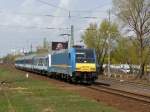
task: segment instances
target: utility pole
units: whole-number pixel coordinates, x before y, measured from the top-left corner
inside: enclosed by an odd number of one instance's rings
[[[71,36],[69,40],[70,41],[69,44],[69,48],[73,47],[74,45],[74,26],[70,24],[71,28],[71,34],[70,32]],[[71,12],[69,11],[68,17],[71,23]]]
[[[74,43],[74,27],[75,26],[71,25],[71,36],[70,43],[70,47],[73,47]]]
[[[30,51],[32,54],[32,52],[33,47],[31,43],[30,47]]]
[[[110,48],[111,50],[110,46],[111,48],[110,43],[110,26],[109,28],[108,35],[108,76],[111,77],[110,64],[110,53],[111,51]],[[110,16],[110,8],[109,10],[109,27],[110,25],[111,25]]]

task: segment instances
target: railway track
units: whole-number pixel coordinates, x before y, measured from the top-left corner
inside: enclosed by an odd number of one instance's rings
[[[150,86],[148,85],[136,82],[128,81],[123,81],[124,84],[129,84],[134,86],[138,86],[142,88],[145,87],[143,88],[150,89]]]
[[[149,104],[150,104],[150,96],[146,96],[141,94],[134,93],[122,90],[112,88],[108,86],[100,85],[94,84],[96,85],[89,86],[87,87],[93,90],[104,92],[106,92],[106,93],[115,95],[123,97],[134,100]]]
[[[115,83],[115,82],[123,84],[129,84],[133,86],[137,86],[143,88],[143,87],[147,89],[150,89],[150,85],[145,84],[137,82],[129,81],[125,80],[121,81],[116,79],[107,79],[107,80]]]

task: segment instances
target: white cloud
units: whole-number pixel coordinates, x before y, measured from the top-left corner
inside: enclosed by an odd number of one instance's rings
[[[45,7],[48,5],[42,4],[40,3],[35,0],[26,0],[24,1],[23,1],[16,12],[12,12],[11,10],[3,10],[1,14],[0,12],[0,25],[3,25],[7,27],[15,27],[13,28],[22,27],[30,27],[44,28],[49,26],[50,27],[57,27],[55,28],[66,25],[66,18],[62,17],[51,18],[47,18],[43,16],[37,16],[40,15],[44,15],[44,13],[41,13],[44,6]],[[64,9],[56,8],[52,8],[55,9],[53,12],[51,11],[50,15],[63,16],[65,15],[66,17],[68,16],[68,12],[63,10]],[[69,9],[71,4],[70,0],[60,0],[58,6],[59,7],[64,7],[65,9]],[[46,7],[45,10],[48,10]],[[51,8],[50,6],[47,7]]]
[[[66,20],[67,19],[62,17],[61,19],[61,17],[59,18],[56,17],[55,19],[54,17],[51,23],[52,28],[53,27],[58,27],[63,25],[61,24],[64,24]],[[70,0],[60,0],[58,7],[63,7],[61,8],[69,9],[70,7],[70,2],[71,4]],[[70,11],[66,12],[67,11],[60,8],[57,8],[55,12],[52,14],[58,16],[65,14],[67,17],[67,13],[70,13],[68,12]]]
[[[20,6],[21,12],[29,13],[37,11],[39,9],[40,8],[36,6],[36,1],[34,0],[25,0]],[[35,10],[36,8],[37,10]]]
[[[43,27],[47,25],[47,21],[46,23],[45,18],[39,16],[35,16],[31,14],[35,14],[39,12],[37,11],[40,10],[36,4],[35,0],[26,0],[19,6],[17,11],[13,12],[10,10],[2,10],[0,14],[0,25],[3,25],[7,27],[11,27],[11,26],[15,28],[16,26],[16,28],[20,26],[23,27],[28,27],[33,26],[39,28],[39,27]],[[37,8],[38,10],[36,10]]]

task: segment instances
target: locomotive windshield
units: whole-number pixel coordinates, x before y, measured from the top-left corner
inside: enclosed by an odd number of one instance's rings
[[[81,63],[91,63],[95,62],[94,53],[95,52],[91,49],[76,49],[76,62]]]

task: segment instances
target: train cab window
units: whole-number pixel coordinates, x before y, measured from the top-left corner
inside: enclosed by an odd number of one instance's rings
[[[76,55],[77,58],[85,58],[86,56],[87,55],[83,52],[77,52]]]
[[[95,62],[94,55],[94,51],[91,49],[77,49],[76,52],[76,61],[80,63],[87,62],[87,63],[91,63]]]
[[[86,58],[94,58],[94,51],[92,50],[87,50],[86,53]]]

